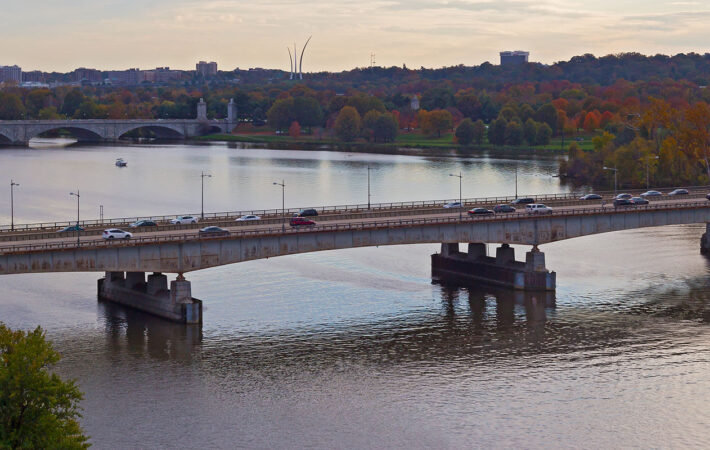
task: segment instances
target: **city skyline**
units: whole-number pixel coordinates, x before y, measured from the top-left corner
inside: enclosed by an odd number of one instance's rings
[[[568,2],[515,0],[491,1],[486,0],[361,2],[355,5],[342,1],[301,3],[288,0],[268,0],[257,4],[235,0],[196,1],[192,0],[158,0],[146,4],[134,0],[94,2],[80,0],[67,4],[38,0],[33,2],[8,4],[0,21],[3,64],[16,64],[29,70],[66,72],[78,67],[92,67],[103,70],[165,66],[189,71],[198,60],[217,61],[222,70],[256,67],[290,70],[282,49],[295,39],[301,41],[314,34],[305,63],[307,71],[340,71],[369,65],[370,54],[374,52],[380,66],[437,67],[460,64],[477,65],[487,61],[496,64],[500,50],[524,49],[531,52],[531,61],[552,63],[585,53],[600,55],[635,51],[646,54],[706,53],[704,21],[710,16],[710,8],[697,1],[672,1],[652,0],[645,3],[643,12],[638,11],[637,2],[604,0],[593,4],[576,0]]]

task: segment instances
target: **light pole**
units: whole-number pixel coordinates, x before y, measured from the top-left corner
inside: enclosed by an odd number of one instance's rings
[[[15,186],[19,186],[19,183],[15,183],[12,179],[10,184],[11,198],[11,231],[14,231],[14,195],[13,191]]]
[[[614,172],[614,194],[616,197],[617,193],[617,177],[618,169],[614,167],[614,168],[604,166],[603,169],[606,170],[610,170]]]
[[[210,178],[213,176],[209,174],[205,174],[204,172],[205,171],[201,172],[201,219],[204,219],[204,178]]]
[[[656,160],[660,159],[660,157],[656,155],[657,156],[647,156],[646,161],[646,180],[647,190],[651,189],[650,188],[650,184],[649,179],[650,181],[649,175],[649,171],[650,159],[656,159]]]
[[[282,213],[283,217],[282,224],[282,232],[285,232],[285,218],[286,220],[285,211],[285,181],[283,180],[282,179],[281,183],[275,182],[273,182],[273,185],[281,186],[282,188]]]
[[[77,240],[77,246],[81,245],[80,244],[80,225],[79,227],[80,219],[80,193],[78,188],[76,193],[71,192],[69,196],[76,196],[77,200],[77,220],[76,224]]]
[[[517,200],[518,196],[518,167],[516,163],[515,170],[515,197]]]
[[[459,178],[459,210],[460,220],[462,220],[462,211],[463,207],[462,198],[462,175],[461,171],[458,175],[454,174],[449,174],[449,176],[455,177]]]
[[[368,164],[367,169],[367,183],[368,203],[368,210],[370,210],[371,203],[371,199],[370,180],[370,174],[371,168]]]

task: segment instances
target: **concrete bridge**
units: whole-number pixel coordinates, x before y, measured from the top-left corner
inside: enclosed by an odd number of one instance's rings
[[[0,121],[0,146],[5,145],[27,146],[31,139],[49,131],[62,130],[68,131],[81,142],[109,142],[116,141],[126,134],[139,129],[144,129],[153,132],[158,138],[175,139],[183,139],[216,132],[229,133],[237,126],[237,110],[233,99],[228,106],[228,118],[219,120],[211,120],[207,118],[207,105],[201,98],[197,108],[197,115],[195,119],[96,119],[34,120]]]
[[[682,224],[710,223],[710,201],[692,199],[654,201],[650,205],[622,208],[578,205],[556,208],[552,214],[539,216],[519,213],[464,217],[448,210],[434,216],[404,216],[395,211],[390,218],[359,219],[353,218],[324,222],[312,228],[282,229],[273,224],[240,226],[232,223],[230,236],[211,238],[200,237],[194,230],[143,233],[130,241],[117,242],[94,239],[77,242],[76,237],[49,239],[44,241],[0,242],[0,275],[51,272],[106,272],[106,278],[99,280],[99,292],[103,297],[176,320],[194,322],[201,320],[201,303],[191,297],[190,284],[183,274],[212,267],[259,259],[310,252],[372,246],[441,243],[441,253],[432,255],[434,274],[457,275],[523,290],[555,290],[555,273],[547,271],[544,254],[538,247],[547,243],[589,235],[640,228]],[[532,245],[523,262],[515,261],[514,250],[509,244]],[[494,256],[487,256],[484,243],[501,243]],[[710,251],[709,232],[701,239],[701,250]],[[164,273],[177,273],[179,277],[168,287]],[[466,253],[458,251],[460,242],[469,243]],[[154,272],[147,279],[146,272]]]

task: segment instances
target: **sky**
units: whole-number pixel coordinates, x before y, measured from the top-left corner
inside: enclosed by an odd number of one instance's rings
[[[594,0],[317,0],[0,0],[0,65],[19,64],[24,70],[69,71],[77,67],[87,67],[105,70],[137,67],[143,69],[166,66],[179,69],[193,69],[198,60],[218,61],[220,70],[257,67],[289,70],[287,46],[296,43],[299,49],[309,36],[313,36],[303,59],[303,71],[340,71],[369,65],[371,52],[379,66],[436,67],[456,65],[478,65],[486,61],[497,63],[499,50],[528,50],[532,61],[552,63],[586,53],[601,55],[633,51],[647,54],[710,53],[710,0]]]

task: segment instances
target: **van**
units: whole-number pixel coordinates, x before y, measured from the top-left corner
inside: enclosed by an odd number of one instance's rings
[[[549,207],[543,204],[528,204],[525,208],[527,213],[530,214],[550,214],[554,211]]]

